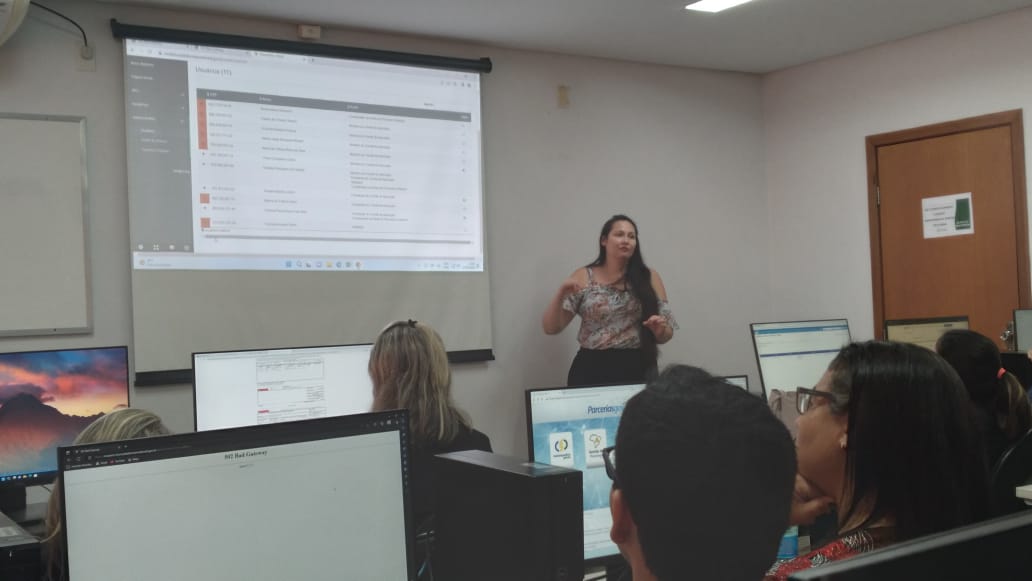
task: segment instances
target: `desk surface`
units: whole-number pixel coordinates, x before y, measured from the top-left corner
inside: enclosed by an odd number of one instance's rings
[[[7,513],[8,517],[19,525],[22,529],[38,538],[42,538],[45,534],[45,518],[47,507],[47,502],[41,502],[37,503],[28,503],[25,508],[12,510]]]

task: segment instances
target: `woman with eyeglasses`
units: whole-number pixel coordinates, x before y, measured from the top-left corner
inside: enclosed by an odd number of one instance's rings
[[[976,522],[988,516],[988,496],[984,450],[971,413],[965,387],[949,364],[930,350],[915,345],[874,341],[848,345],[840,351],[814,389],[799,389],[798,397],[797,442],[798,472],[791,516],[792,524],[807,524],[833,504],[837,508],[838,536],[833,541],[795,559],[775,564],[765,579],[782,581],[794,572],[848,557],[894,543]]]
[[[435,481],[432,468],[433,456],[442,453],[474,449],[491,451],[490,439],[484,434],[474,429],[468,416],[455,405],[451,393],[451,374],[444,343],[436,331],[429,326],[412,320],[394,322],[385,328],[376,339],[370,356],[369,371],[373,386],[373,411],[404,409],[409,410],[411,446],[410,462],[412,502],[417,528],[426,528],[432,515]]]

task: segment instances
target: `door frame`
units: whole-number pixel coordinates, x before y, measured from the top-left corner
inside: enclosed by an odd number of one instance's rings
[[[1014,211],[1017,261],[1019,308],[1032,308],[1032,276],[1030,276],[1028,222],[1023,124],[1022,110],[1018,109],[868,136],[866,138],[868,198],[871,256],[874,331],[875,339],[884,339],[884,289],[882,275],[882,250],[880,236],[879,192],[877,151],[880,147],[978,130],[1005,127],[1010,129],[1014,195]]]

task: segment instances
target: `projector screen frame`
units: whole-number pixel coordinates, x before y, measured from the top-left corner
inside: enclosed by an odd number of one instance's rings
[[[304,42],[178,29],[174,29],[126,24],[112,18],[110,22],[113,37],[121,40],[126,38],[189,44],[202,44],[220,47],[294,53],[316,56],[323,56],[399,65],[418,66],[457,71],[488,73],[494,68],[490,58],[471,59]],[[134,387],[145,387],[180,384],[190,384],[194,381],[192,368],[133,372],[133,383]],[[448,355],[450,363],[467,363],[493,361],[495,357],[491,348],[449,351]]]
[[[470,59],[323,44],[186,30],[123,24],[112,17],[110,24],[113,36],[119,40],[128,38],[189,44],[201,44],[231,48],[257,49],[278,52],[284,52],[395,64],[484,73],[490,73],[494,65],[489,58]]]

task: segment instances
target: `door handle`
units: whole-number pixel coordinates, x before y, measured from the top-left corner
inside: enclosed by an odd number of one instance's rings
[[[1015,332],[1015,326],[1014,321],[1009,321],[1000,336],[1000,339],[1005,343],[1007,351],[1017,351]]]

